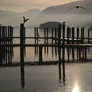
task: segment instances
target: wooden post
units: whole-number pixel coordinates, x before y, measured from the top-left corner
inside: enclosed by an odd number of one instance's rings
[[[12,63],[10,61],[10,47],[8,46],[8,64]],[[10,26],[8,26],[8,39],[10,39]],[[10,43],[10,41],[8,41],[8,45]]]
[[[57,28],[55,28],[55,38],[57,38]],[[57,47],[55,47],[55,57],[57,57]],[[56,41],[55,39],[55,45],[56,43],[57,39]]]
[[[62,57],[63,63],[62,61],[63,73],[63,82],[65,82],[65,55],[64,57],[65,53],[65,23],[63,23],[63,45],[62,43],[63,47],[62,51],[63,53],[62,52]]]
[[[88,43],[89,45],[89,41],[90,29],[88,29]]]
[[[36,33],[37,41],[37,45],[38,43],[38,39],[39,35],[38,31],[38,27],[35,29],[37,29]],[[37,48],[37,57],[38,55],[38,46]]]
[[[87,48],[85,48],[85,62],[87,59]]]
[[[59,55],[58,53],[59,59],[59,80],[61,80],[61,46],[60,48],[61,40],[61,25],[59,25],[58,32],[58,39],[59,37],[58,42],[58,49]]]
[[[48,43],[48,27],[47,29],[47,45]],[[47,56],[48,54],[48,45],[47,47]]]
[[[24,23],[20,24],[20,46],[21,44],[20,49],[20,56],[21,68],[21,85],[24,90],[25,83],[24,80],[25,82],[24,77],[24,45],[23,47],[24,43],[24,35],[25,31],[24,33],[25,28],[24,30],[24,24],[22,24]]]
[[[25,42],[25,39],[26,31],[25,33],[26,29],[24,26],[24,31],[23,35],[24,41],[23,39],[25,45],[26,40]],[[26,58],[26,47],[24,47],[24,55]]]
[[[13,55],[12,54],[13,50],[12,52],[13,48],[14,47],[10,47],[10,61],[12,65],[12,57]],[[12,27],[10,25],[10,44],[12,44],[12,34],[13,36],[12,31]],[[22,37],[22,39],[23,39],[23,38]]]
[[[68,25],[67,32],[67,37],[68,39],[67,44],[69,44],[69,38],[70,30],[69,32],[69,27]],[[69,48],[67,48],[68,58],[68,63],[69,61]]]
[[[46,28],[44,28],[44,44],[46,44]],[[44,47],[44,52],[46,55],[46,47]]]
[[[34,32],[35,42],[36,45],[36,28],[34,28]],[[36,54],[36,46],[35,48],[35,56]]]
[[[2,66],[2,46],[0,46],[0,66]],[[1,43],[1,24],[0,26],[0,45]]]
[[[42,46],[39,46],[39,64],[40,64],[44,63],[42,61]]]
[[[7,65],[7,56],[8,50],[7,52],[7,47],[4,49],[6,50],[5,53],[5,59]],[[7,38],[7,27],[5,25],[5,38]],[[5,43],[7,44],[7,39]]]
[[[52,45],[53,43],[53,27],[52,29]],[[53,46],[52,48],[52,58],[53,56]]]
[[[24,43],[23,38],[24,28],[24,24],[22,24],[24,23],[20,24],[20,46],[21,44],[20,49],[20,56],[21,68],[21,72],[24,68],[24,49],[23,51],[24,47],[23,45]]]
[[[82,28],[83,34],[83,43],[81,44],[84,44],[84,27]],[[83,60],[85,60],[84,56],[84,52],[85,48],[84,47],[82,52],[83,56]]]
[[[74,38],[75,32],[73,31],[75,31],[73,26],[72,29],[72,44],[74,44]],[[72,48],[72,54],[73,62],[75,60],[74,53],[74,48]]]
[[[79,44],[78,38],[79,40],[79,28],[77,26],[77,44]],[[78,59],[79,53],[78,55],[79,51],[79,48],[77,48],[77,61]]]

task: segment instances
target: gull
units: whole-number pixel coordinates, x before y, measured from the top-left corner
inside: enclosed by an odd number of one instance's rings
[[[37,31],[37,37],[40,37],[39,33]]]
[[[23,21],[24,23],[30,19],[25,19],[24,15],[23,17]]]
[[[81,8],[87,11],[84,7],[80,6],[75,6],[67,10],[70,10],[74,8],[78,9]]]
[[[37,31],[37,37],[40,37],[39,33]],[[39,39],[39,41],[40,41],[40,40]]]

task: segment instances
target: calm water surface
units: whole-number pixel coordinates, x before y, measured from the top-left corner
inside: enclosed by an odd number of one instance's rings
[[[35,52],[34,54],[35,50],[34,47],[26,47],[26,53],[25,62],[28,61],[39,61],[39,55],[37,56],[35,56]],[[44,47],[43,50],[43,61],[48,61],[49,59],[49,61],[53,60],[55,60],[53,61],[58,60],[58,56],[56,57],[55,58],[55,53],[54,53],[52,58],[52,48],[51,49],[50,46],[48,51],[49,51],[48,55],[46,54],[44,54]],[[14,51],[13,62],[20,62],[20,48],[16,47],[12,50]],[[26,29],[26,37],[34,37],[34,29]],[[14,29],[13,37],[14,36],[15,38],[15,36],[19,37],[20,36],[20,32],[19,29]],[[91,47],[87,53],[87,57],[88,59],[92,59],[91,57],[92,53],[92,50]],[[34,39],[26,39],[26,43],[34,44]],[[42,30],[38,30],[38,32],[41,38],[42,37],[44,36],[44,31]],[[84,36],[87,37],[88,37],[88,31],[86,27],[84,31]],[[20,39],[13,39],[13,43],[20,43]],[[49,37],[53,36],[52,35],[52,32],[50,28],[49,30]],[[40,44],[44,43],[44,40],[40,39],[41,40],[37,43]],[[67,51],[66,49],[65,59],[67,60]],[[76,29],[75,32],[75,38],[77,36],[76,33]],[[53,40],[49,40],[49,43],[53,42],[51,41]],[[90,36],[91,37],[92,37],[91,33],[92,35],[92,33],[91,31]],[[81,36],[81,32],[80,30],[80,35],[78,36]],[[70,56],[70,59],[72,59],[72,56]],[[76,51],[75,53],[75,58],[76,56]],[[54,34],[55,36],[55,31]],[[62,37],[62,32],[61,35]]]
[[[65,82],[63,82],[63,79],[60,82],[59,79],[58,65],[40,66],[25,66],[24,73],[21,74],[20,68],[19,66],[15,67],[0,67],[0,92],[92,92],[92,63],[67,63],[65,66],[66,70],[65,77]],[[31,48],[26,48],[26,53],[25,62],[28,61],[38,61],[38,57],[34,55],[34,48],[30,47]],[[58,60],[58,56],[56,59],[55,54],[55,52],[52,58],[52,52],[50,47],[49,49],[49,53],[48,55],[44,55],[44,49],[43,52],[43,61],[48,60]],[[14,53],[13,62],[20,62],[20,49],[18,48],[14,48]],[[27,30],[26,36],[30,36],[33,37],[34,35],[34,31],[32,30]],[[92,49],[90,48],[88,52],[87,50],[87,58],[92,59]],[[14,36],[19,36],[19,31],[17,28],[15,32],[14,30]],[[34,40],[26,40],[26,43],[34,43]],[[18,39],[14,39],[13,42],[15,43],[19,43],[20,40]],[[40,35],[43,36],[43,32],[41,31],[39,31]],[[65,59],[67,59],[67,53],[65,53]],[[43,40],[41,40],[38,44],[43,43]],[[85,33],[85,38],[87,35],[87,33]],[[70,58],[72,58],[71,56]],[[63,78],[63,76],[61,77]],[[50,32],[49,33],[50,35]],[[75,54],[76,56],[76,53]],[[61,68],[62,70],[62,67]]]
[[[68,63],[65,65],[66,69],[66,73],[65,82],[64,84],[62,79],[60,83],[59,81],[58,66],[58,65],[41,66],[25,66],[25,70],[24,79],[21,81],[20,67],[19,66],[17,67],[12,67],[0,68],[0,92],[92,92],[92,63]]]

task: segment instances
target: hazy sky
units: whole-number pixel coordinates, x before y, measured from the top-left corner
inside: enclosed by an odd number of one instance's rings
[[[25,11],[31,9],[38,9],[42,10],[46,8],[46,7],[58,5],[70,2],[75,1],[80,1],[78,0],[0,0],[0,9],[5,10],[13,11],[16,12],[20,12]]]

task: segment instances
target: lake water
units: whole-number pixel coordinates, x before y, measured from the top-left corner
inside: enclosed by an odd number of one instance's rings
[[[38,66],[38,65],[33,66],[29,66],[25,65],[24,74],[21,74],[20,67],[21,66],[11,67],[0,67],[0,92],[92,92],[92,63],[87,62],[85,63],[66,63],[65,66],[65,83],[63,80],[63,75],[60,82],[59,80],[59,76],[58,65],[42,65]],[[26,48],[26,55],[25,62],[28,61],[38,61],[38,57],[34,55],[34,49],[33,47],[30,47]],[[52,52],[50,47],[49,50],[49,54],[47,55],[44,54],[44,49],[43,52],[43,61],[45,61],[50,60],[50,61],[54,60],[54,61],[58,60],[58,56],[56,59],[55,54],[52,58]],[[20,62],[20,57],[19,52],[20,54],[20,49],[15,47],[14,49],[14,53],[13,62]],[[87,58],[92,59],[92,49],[90,48],[87,52]],[[27,36],[34,36],[34,31],[28,29],[26,35]],[[19,30],[17,29],[15,30],[14,31],[14,36],[19,36]],[[26,40],[26,43],[34,43],[34,40]],[[19,41],[19,39],[14,39],[14,43],[18,43]],[[43,35],[43,32],[41,31],[39,31],[40,35]],[[43,43],[43,40],[41,40],[38,44]],[[65,53],[65,57],[67,60],[67,53]],[[61,67],[61,76],[62,74],[62,65]],[[87,33],[85,33],[85,36],[87,36]],[[50,35],[50,32],[49,33]]]
[[[24,80],[21,81],[20,67],[19,66],[15,67],[6,67],[0,68],[0,92],[92,92],[92,63],[68,63],[64,66],[66,67],[65,82],[64,84],[61,78],[61,82],[59,82],[59,76],[58,69],[58,65],[35,66],[25,66],[25,71]]]
[[[26,47],[26,53],[25,62],[28,61],[37,61],[40,59],[38,57],[40,56],[35,56],[35,52],[34,54],[35,51],[34,47]],[[55,52],[52,56],[52,48],[49,47],[49,48],[48,52],[49,51],[48,55],[46,54],[44,54],[44,47],[43,50],[43,61],[47,61],[50,60],[48,61],[54,60],[58,60],[58,57],[55,57]],[[16,47],[14,49],[14,53],[13,62],[20,62],[20,48]],[[26,29],[26,37],[34,37],[34,29]],[[15,38],[15,36],[19,37],[20,36],[19,29],[14,29],[13,37],[14,36]],[[26,43],[29,43],[34,44],[34,39],[26,39]],[[92,52],[91,47],[90,49],[87,53],[87,58],[89,58],[90,60],[91,56],[91,50]],[[40,35],[40,37],[43,37],[44,35],[44,31],[42,30],[38,30],[38,32]],[[85,32],[84,35],[86,37],[88,37],[88,31],[86,27],[84,31]],[[20,39],[15,39],[14,38],[13,43],[20,43]],[[44,43],[44,40],[43,39],[39,39],[41,40],[37,43],[39,44]],[[53,36],[52,35],[52,33],[50,29],[49,31],[49,37]],[[66,61],[67,59],[67,52],[65,55]],[[76,35],[76,29],[75,31],[75,37]],[[49,40],[49,43],[51,43],[51,40]],[[92,32],[91,34],[90,32],[90,38],[91,36]],[[78,35],[81,36],[81,35],[82,34]],[[62,32],[61,35],[62,37]],[[75,55],[76,57],[76,52]],[[81,34],[81,31],[80,32]],[[54,34],[55,36],[55,33]],[[71,57],[70,58],[71,60]]]

